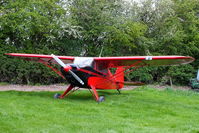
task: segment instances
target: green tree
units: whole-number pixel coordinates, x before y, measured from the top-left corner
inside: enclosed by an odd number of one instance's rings
[[[122,0],[108,0],[110,1],[104,0],[73,0],[71,7],[71,14],[74,21],[78,26],[82,27],[82,38],[81,38],[84,48],[81,55],[94,56],[99,55],[101,47],[104,47],[103,55],[118,55],[122,53],[123,55],[128,54],[132,54],[132,49],[136,47],[136,43],[138,42],[138,38],[144,34],[145,26],[139,23],[136,23],[132,21],[128,21],[124,14],[124,9],[122,5]],[[124,53],[120,49],[125,49]]]
[[[41,65],[36,66],[31,62],[20,61],[16,59],[7,58],[2,54],[9,52],[38,53],[47,54],[54,53],[59,54],[59,49],[57,49],[57,41],[62,38],[67,36],[72,36],[75,34],[74,32],[69,35],[70,31],[71,31],[75,28],[69,24],[68,18],[66,9],[59,5],[59,0],[45,0],[41,1],[35,0],[26,0],[28,1],[20,0],[8,0],[6,1],[1,1],[0,12],[0,51],[0,67],[1,81],[8,81],[14,83],[35,83],[39,82],[44,83],[50,83],[50,81],[57,81],[55,75],[47,69],[42,69],[45,68]]]
[[[199,0],[145,0],[141,2],[117,0],[41,0],[2,0],[0,3],[0,44],[0,74],[1,74],[0,81],[8,81],[14,83],[43,83],[58,82],[63,81],[41,65],[34,65],[35,63],[9,58],[2,54],[9,52],[38,53],[47,54],[52,53],[62,55],[87,56],[98,56],[103,47],[102,56],[148,55],[189,55],[199,59]],[[150,83],[156,81],[160,81],[163,76],[170,76],[176,83],[186,83],[189,76],[193,74],[195,69],[198,69],[199,60],[197,60],[190,66],[186,66],[182,68],[165,67],[145,68],[139,70],[133,74],[126,75],[128,80],[138,80]],[[191,69],[190,75],[186,75],[186,69]],[[176,70],[177,75],[174,74]]]

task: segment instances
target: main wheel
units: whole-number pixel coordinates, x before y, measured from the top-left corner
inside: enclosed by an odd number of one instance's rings
[[[56,93],[54,96],[55,99],[59,99],[61,95],[62,94]]]
[[[100,96],[98,100],[98,102],[102,102],[105,101],[105,97],[104,96]]]

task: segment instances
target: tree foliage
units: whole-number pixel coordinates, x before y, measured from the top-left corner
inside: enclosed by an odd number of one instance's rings
[[[149,55],[187,55],[195,57],[196,61],[190,65],[177,67],[156,67],[144,68],[137,71],[126,76],[126,80],[137,80],[149,83],[160,81],[165,76],[171,77],[175,84],[186,84],[189,78],[193,76],[198,68],[199,48],[199,0],[144,0],[140,2],[119,0],[33,0],[2,0],[0,3],[0,58],[0,81],[4,82],[28,84],[35,83],[53,83],[62,82],[62,80],[48,69],[41,65],[12,58],[5,56],[4,53],[11,52],[34,53],[49,54],[53,53],[58,55],[89,56],[99,56],[102,49],[102,56]]]

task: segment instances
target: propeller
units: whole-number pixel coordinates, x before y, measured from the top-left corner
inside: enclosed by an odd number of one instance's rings
[[[58,58],[58,57],[53,54],[51,54],[51,55],[55,61],[63,67],[65,71],[70,73],[80,84],[84,85],[84,83],[72,70],[71,72],[72,67],[70,65],[64,64],[65,63]]]

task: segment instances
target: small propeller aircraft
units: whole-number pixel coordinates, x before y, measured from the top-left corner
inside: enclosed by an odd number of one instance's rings
[[[55,94],[53,98],[59,98],[61,99],[80,88],[88,88],[97,102],[101,102],[105,100],[104,96],[98,96],[97,89],[116,89],[120,94],[120,89],[122,89],[124,85],[124,74],[134,71],[140,67],[149,66],[175,65],[191,63],[195,59],[188,56],[135,56],[113,57],[84,57],[62,56],[56,56],[52,54],[50,55],[33,54],[11,53],[6,53],[6,55],[20,57],[24,59],[29,61],[33,61],[41,63],[45,65],[51,69],[63,78],[67,80],[70,84],[63,94]],[[116,68],[115,73],[111,72],[110,68]],[[61,66],[61,68],[57,69],[54,64],[57,64]]]

